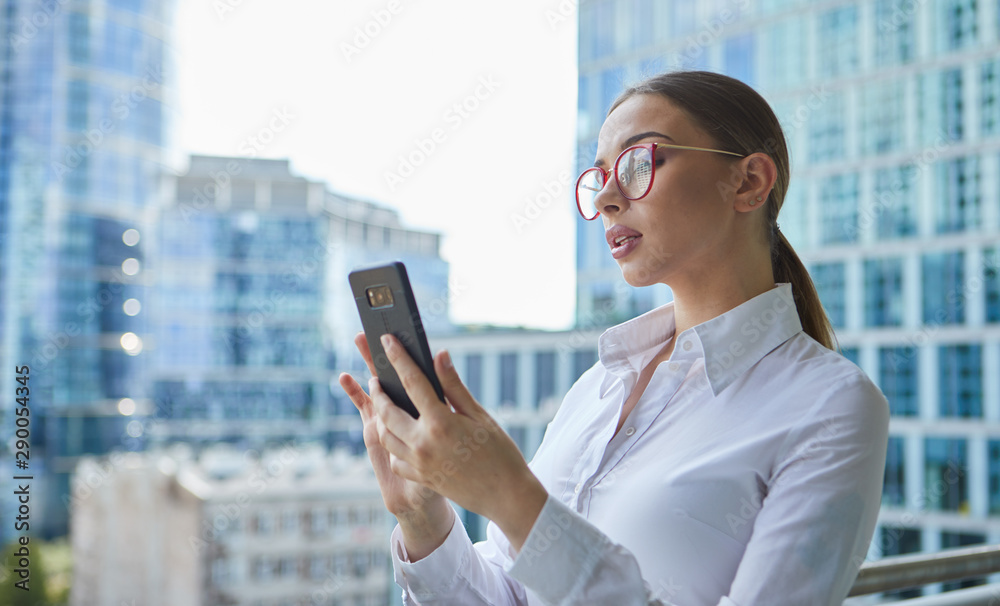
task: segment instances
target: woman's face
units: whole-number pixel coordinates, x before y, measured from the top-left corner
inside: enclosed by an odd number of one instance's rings
[[[733,205],[733,177],[739,158],[711,152],[657,148],[655,156],[655,172],[651,189],[645,197],[631,201],[622,196],[611,175],[595,201],[605,227],[609,247],[628,283],[634,286],[644,286],[661,282],[669,284],[684,276],[696,276],[723,262],[732,251],[736,214]],[[600,130],[595,165],[611,171],[619,153],[633,145],[653,142],[717,149],[718,145],[711,137],[693,124],[685,113],[666,98],[659,95],[635,95],[625,101],[611,113]],[[622,242],[628,235],[634,238]]]

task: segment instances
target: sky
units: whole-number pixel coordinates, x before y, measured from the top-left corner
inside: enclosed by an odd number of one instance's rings
[[[177,67],[174,142],[180,158],[198,154],[290,159],[292,173],[327,183],[331,190],[397,208],[405,225],[442,233],[442,255],[450,264],[452,321],[558,329],[572,325],[574,301],[575,210],[571,189],[576,120],[576,1],[568,0],[513,0],[482,4],[450,0],[363,0],[335,2],[297,0],[179,0],[174,39]]]

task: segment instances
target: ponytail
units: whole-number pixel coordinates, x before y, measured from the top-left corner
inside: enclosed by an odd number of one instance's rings
[[[776,283],[791,283],[794,300],[803,331],[825,347],[834,350],[838,348],[833,328],[823,307],[813,282],[806,268],[786,238],[776,227],[772,230],[771,251],[772,269]]]

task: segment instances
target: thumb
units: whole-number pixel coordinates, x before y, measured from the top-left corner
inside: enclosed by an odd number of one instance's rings
[[[434,357],[435,371],[447,401],[457,412],[467,416],[475,416],[480,412],[485,412],[482,406],[476,401],[462,381],[453,365],[450,355],[447,350],[443,350]]]

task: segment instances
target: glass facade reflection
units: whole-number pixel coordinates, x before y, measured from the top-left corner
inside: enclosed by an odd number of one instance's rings
[[[0,154],[0,360],[5,368],[25,364],[31,366],[33,406],[32,466],[37,478],[32,494],[38,521],[31,526],[41,536],[60,536],[68,530],[67,479],[82,455],[142,449],[145,437],[116,406],[123,397],[145,403],[147,322],[144,313],[125,314],[124,301],[146,302],[148,277],[143,271],[148,239],[125,245],[122,236],[128,229],[149,236],[146,222],[165,157],[165,104],[170,84],[165,77],[173,3],[165,1],[90,3],[44,3],[10,0],[0,5]],[[8,490],[0,484],[4,512],[9,511]],[[0,436],[5,440],[13,424],[3,421]],[[0,541],[12,530],[0,528]]]
[[[400,258],[406,263],[427,329],[447,327],[447,264],[438,256],[438,235],[401,227],[395,211],[334,195],[322,184],[292,174],[286,160],[194,156],[186,173],[170,179],[173,198],[160,210],[153,267],[156,277],[148,313],[157,345],[151,354],[154,413],[150,434],[155,443],[185,442],[199,448],[222,440],[250,449],[299,439],[361,448],[356,412],[334,381],[341,370],[362,371],[364,364],[353,350],[353,335],[361,328],[346,276],[353,267]]]

